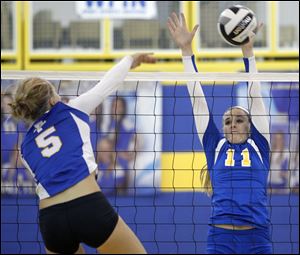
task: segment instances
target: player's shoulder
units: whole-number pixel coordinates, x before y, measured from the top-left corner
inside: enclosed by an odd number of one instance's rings
[[[60,119],[63,118],[74,116],[79,117],[79,118],[89,122],[89,115],[69,105],[62,102],[57,102],[59,103],[55,104],[49,112],[45,114],[45,118],[49,119],[47,120],[55,121]]]

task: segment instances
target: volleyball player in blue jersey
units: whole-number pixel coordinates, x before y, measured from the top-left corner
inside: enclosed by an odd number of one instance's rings
[[[50,82],[39,78],[31,78],[23,81],[17,89],[14,100],[11,104],[12,112],[14,116],[27,122],[32,123],[21,145],[21,152],[22,160],[27,169],[31,171],[35,179],[37,186],[36,191],[39,197],[39,222],[41,233],[48,253],[84,253],[81,242],[95,248],[102,253],[145,253],[144,247],[135,235],[115,211],[103,195],[95,179],[97,168],[90,140],[89,115],[107,96],[117,89],[127,74],[130,68],[134,68],[143,63],[154,63],[155,59],[148,54],[136,54],[124,58],[115,67],[111,69],[95,87],[78,97],[69,101],[67,105],[63,103]]]
[[[269,218],[267,210],[267,181],[269,169],[270,134],[269,129],[269,122],[261,94],[259,82],[248,83],[248,93],[249,111],[243,107],[235,106],[225,111],[223,118],[223,127],[224,137],[214,123],[212,115],[199,82],[188,82],[187,86],[191,97],[196,128],[206,156],[208,172],[205,176],[205,183],[211,184],[212,202],[212,214],[210,218],[207,248],[207,253],[212,254],[224,253],[231,254],[245,254],[261,253],[268,254],[272,252],[269,229]],[[184,15],[181,13],[181,20],[174,12],[168,19],[168,28],[173,39],[181,49],[185,72],[197,72],[191,44],[199,25],[193,28],[192,32],[188,31]],[[257,72],[253,50],[253,46],[255,34],[252,32],[250,42],[241,46],[243,54],[246,71],[253,73]]]

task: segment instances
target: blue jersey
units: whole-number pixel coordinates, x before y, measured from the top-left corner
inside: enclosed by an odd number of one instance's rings
[[[269,169],[269,153],[270,149],[267,140],[262,136],[251,122],[251,135],[243,144],[231,144],[221,135],[214,123],[211,115],[209,122],[203,138],[203,145],[207,160],[207,165],[209,172],[213,189],[212,202],[212,214],[210,220],[210,224],[250,225],[257,227],[266,227],[270,224],[267,210],[267,181]]]
[[[114,120],[112,119],[109,126],[109,130],[110,134],[114,134],[117,135],[116,144],[116,151],[127,151],[132,140],[133,139],[136,132],[134,128],[134,125],[129,120],[125,120],[123,121],[119,124]]]
[[[89,116],[82,112],[63,103],[59,102],[35,122],[28,131],[23,141],[21,148],[22,159],[27,168],[32,172],[37,184],[37,193],[41,199],[53,196],[71,187],[85,178],[97,169],[91,143],[89,121]]]

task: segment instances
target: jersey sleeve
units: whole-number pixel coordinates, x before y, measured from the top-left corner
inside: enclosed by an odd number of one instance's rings
[[[119,88],[129,71],[133,61],[133,58],[130,56],[126,56],[115,66],[109,71],[105,75],[102,80],[98,83],[91,89],[85,93],[76,98],[69,101],[68,105],[79,110],[89,114],[100,104],[104,101],[104,99]]]
[[[260,133],[265,137],[269,144],[270,142],[269,119],[269,117],[266,111],[261,92],[261,83],[256,81],[248,83],[248,103],[252,122]],[[253,73],[257,73],[255,58],[256,57],[251,57],[249,58],[245,58],[243,59],[244,61],[246,72]]]
[[[270,159],[269,161],[270,148],[268,140],[266,139],[264,135],[262,135],[260,131],[256,128],[256,127],[252,122],[251,129],[251,139],[255,142],[262,157],[263,162],[268,170],[270,167]]]
[[[219,142],[222,138],[222,136],[220,132],[216,126],[214,122],[212,114],[210,112],[209,119],[209,120],[206,131],[205,132],[203,138],[203,146],[205,153],[206,156],[208,169],[212,169],[214,162],[216,150],[217,147]]]
[[[190,97],[190,98],[192,105],[196,129],[201,142],[203,145],[203,136],[208,124],[209,120],[209,111],[208,107],[202,87],[199,81],[189,81],[191,82],[187,82],[187,86]],[[184,67],[185,72],[198,72],[195,61],[195,59],[194,55],[192,56],[182,56]]]

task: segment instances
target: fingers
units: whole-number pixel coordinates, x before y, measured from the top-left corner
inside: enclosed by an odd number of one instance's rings
[[[141,62],[146,63],[155,63],[156,61],[156,57],[155,59],[152,55],[155,53],[142,53],[141,56]]]
[[[257,34],[262,28],[264,24],[261,22],[260,22],[254,30],[249,32],[248,34],[249,40],[250,42],[247,44],[245,45],[249,45],[249,43],[253,44],[256,36]]]
[[[171,33],[174,33],[176,29],[176,27],[174,23],[170,17],[168,19],[167,25]]]
[[[255,38],[257,34],[262,28],[264,25],[261,21],[254,30],[249,32],[248,36],[250,41],[254,41]]]
[[[147,54],[143,60],[144,63],[156,63],[156,58],[149,55],[148,56]]]
[[[171,15],[176,26],[180,26],[181,24],[175,12],[174,11]]]
[[[155,54],[152,52],[150,53],[139,53],[135,54],[135,59],[136,63],[134,64],[139,65],[142,63],[154,63],[156,62],[156,58],[151,55]]]
[[[249,39],[252,40],[256,35],[254,32],[250,31],[248,35]]]
[[[143,63],[156,63],[156,58],[147,56],[143,61]]]
[[[183,13],[180,13],[181,21],[178,18],[177,14],[174,11],[168,18],[167,25],[172,35],[176,30],[179,27],[187,30],[187,23],[185,17]],[[192,32],[193,36],[195,34],[199,26],[200,25],[196,25],[193,29]]]
[[[263,22],[260,22],[255,32],[257,33],[258,32],[263,28],[264,24]]]
[[[181,17],[182,23],[184,27],[187,27],[186,21],[185,17],[183,13],[181,13]]]
[[[193,37],[198,29],[199,25],[195,25],[195,26],[192,31],[192,32]]]
[[[253,32],[256,34],[261,30],[264,25],[263,21],[262,23],[261,21],[254,30]]]

